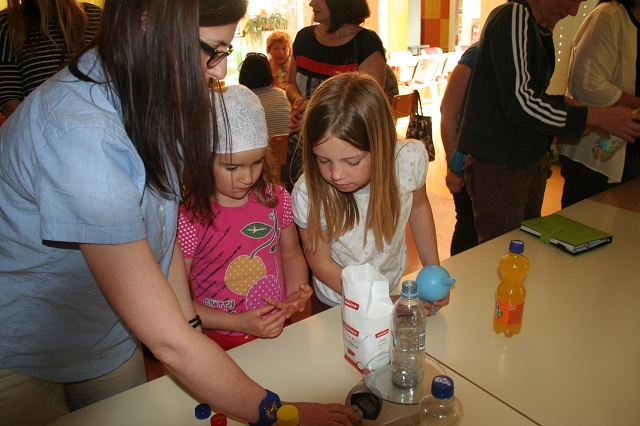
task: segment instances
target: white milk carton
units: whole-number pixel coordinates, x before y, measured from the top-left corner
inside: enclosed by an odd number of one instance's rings
[[[369,362],[378,355],[390,352],[391,335],[390,329],[393,304],[389,296],[389,281],[371,264],[345,267],[342,272],[343,295],[341,308],[342,312],[345,358],[361,372]],[[376,365],[373,369],[386,365],[389,361],[388,356],[387,359],[376,360]]]

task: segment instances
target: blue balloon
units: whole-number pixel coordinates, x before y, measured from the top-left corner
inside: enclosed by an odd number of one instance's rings
[[[451,278],[447,270],[438,265],[427,265],[420,270],[416,279],[417,286],[420,299],[430,302],[432,302],[440,300],[447,296],[452,286],[456,281],[454,278]]]

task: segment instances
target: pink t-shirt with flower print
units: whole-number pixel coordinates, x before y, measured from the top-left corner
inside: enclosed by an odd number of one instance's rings
[[[238,313],[264,306],[263,295],[275,300],[283,301],[286,297],[279,244],[282,229],[292,225],[293,221],[292,207],[290,194],[280,186],[275,186],[279,201],[276,207],[270,208],[259,203],[253,194],[245,205],[238,207],[226,207],[211,203],[214,216],[213,223],[203,225],[182,205],[179,212],[177,237],[185,258],[192,258],[192,263],[190,274],[191,284],[198,303],[228,312]],[[219,333],[230,336],[243,336],[245,333],[215,330]]]

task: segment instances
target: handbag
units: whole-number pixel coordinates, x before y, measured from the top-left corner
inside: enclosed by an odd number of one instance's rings
[[[435,148],[433,143],[432,128],[432,117],[423,115],[423,111],[420,98],[419,92],[414,89],[415,97],[415,106],[410,118],[406,134],[406,138],[409,138],[419,140],[423,142],[429,156],[429,161],[435,161]]]

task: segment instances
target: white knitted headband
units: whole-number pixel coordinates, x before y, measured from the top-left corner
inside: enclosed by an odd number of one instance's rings
[[[223,86],[221,91],[214,90],[214,94],[219,140],[215,152],[219,154],[235,153],[268,146],[268,135],[264,110],[258,97],[247,87],[240,85]]]

